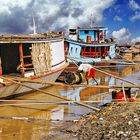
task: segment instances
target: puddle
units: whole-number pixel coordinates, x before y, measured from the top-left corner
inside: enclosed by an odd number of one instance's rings
[[[36,92],[13,99],[40,101],[40,103],[37,102],[33,104],[29,103],[21,102],[16,102],[18,101],[12,102],[16,105],[6,106],[0,106],[0,117],[4,117],[2,116],[8,117],[4,119],[1,119],[0,124],[0,140],[26,140],[28,139],[33,140],[37,140],[44,136],[48,134],[51,129],[54,128],[58,121],[59,119],[59,122],[69,120],[76,120],[85,114],[92,111],[92,110],[75,104],[73,103],[68,103],[61,100],[39,92]],[[83,87],[77,88],[59,87],[54,86],[46,89],[44,90],[64,97],[66,97],[72,100],[79,101],[88,102],[88,105],[91,105],[96,107],[104,104],[111,101],[111,95],[109,92],[113,91],[109,89],[97,88],[87,88]],[[125,78],[125,79],[136,83],[136,84],[140,84],[140,67],[138,66],[133,67],[131,66],[126,66],[128,67],[105,68],[103,69],[117,76]],[[96,72],[96,78],[99,84],[106,85],[120,85],[121,81],[114,78],[110,76],[108,76],[98,72]],[[95,84],[94,81],[90,80],[90,84]],[[30,118],[33,120],[23,120],[26,118]],[[13,120],[12,117],[17,117],[16,120]],[[41,103],[42,99],[45,103]],[[92,102],[94,101],[98,101],[98,103]],[[53,121],[55,123],[52,123],[52,119]],[[9,102],[5,102],[5,104],[7,103]],[[137,89],[132,89],[135,90]]]

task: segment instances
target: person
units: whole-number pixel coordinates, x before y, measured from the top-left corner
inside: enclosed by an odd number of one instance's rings
[[[96,82],[96,85],[98,85],[98,83],[95,78],[94,76],[95,72],[94,73],[95,70],[93,66],[87,63],[83,64],[82,62],[78,62],[78,67],[79,65],[78,70],[79,71],[85,73],[85,76],[87,83],[88,86],[89,82],[88,80],[91,78]]]

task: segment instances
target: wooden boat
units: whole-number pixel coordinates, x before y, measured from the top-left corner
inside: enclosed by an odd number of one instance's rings
[[[54,82],[65,68],[69,65],[68,64],[65,59],[64,48],[64,38],[62,34],[58,32],[49,32],[47,33],[38,34],[20,35],[0,35],[0,75],[6,77],[10,78],[11,77],[17,77],[28,78],[32,80],[37,79],[46,80],[44,81]],[[20,86],[20,85],[5,81],[1,78],[0,79],[0,98],[22,93],[25,92],[30,91],[31,89],[24,87]],[[26,85],[38,88],[42,88],[44,85],[34,83],[30,83],[26,82]]]
[[[129,61],[138,62],[140,62],[140,49],[138,45],[140,44],[136,43],[135,45],[129,45],[129,47],[126,45],[118,46],[119,50],[119,55],[123,58]]]
[[[107,40],[106,35],[107,28],[103,27],[97,27],[83,28],[79,28],[79,27],[76,29],[70,29],[68,35],[68,36],[65,40],[65,51],[68,58],[68,61],[73,64],[72,60],[79,62],[87,63],[91,63],[96,62],[94,63],[102,62],[102,60],[104,60],[108,61],[116,57],[115,48],[116,50],[116,44],[112,37],[108,39]]]

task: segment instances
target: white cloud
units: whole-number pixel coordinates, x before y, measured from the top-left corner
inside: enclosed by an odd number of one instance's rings
[[[136,11],[134,10],[139,10],[140,8],[139,4],[134,1],[136,0],[129,0],[129,6],[132,10]]]
[[[17,6],[22,8],[22,9],[26,8],[26,6],[32,1],[30,0],[1,0],[0,5],[0,13],[4,13],[3,12],[10,14],[12,11],[11,12],[10,8],[18,7]]]
[[[122,18],[118,16],[115,16],[114,19],[114,21],[118,21],[121,22],[122,20]]]
[[[46,30],[54,30],[60,28],[68,28],[72,27],[74,28],[82,23],[82,24],[86,24],[89,23],[89,18],[92,13],[93,15],[93,19],[96,23],[100,23],[103,19],[103,11],[113,5],[116,1],[117,0],[106,0],[102,1],[96,0],[1,0],[0,9],[0,14],[2,13],[9,14],[7,15],[12,14],[16,11],[17,7],[23,10],[22,12],[25,12],[28,17],[24,17],[29,21],[30,20],[33,13],[36,15],[33,15],[37,18],[40,26],[40,28],[46,28]]]
[[[138,37],[133,39],[132,38],[132,43],[140,42],[140,37]]]
[[[56,22],[59,26],[63,27],[67,25],[69,29],[70,28],[74,28],[81,24],[81,23],[85,23],[89,22],[90,15],[92,14],[93,16],[93,20],[96,22],[101,22],[103,18],[103,11],[111,6],[114,2],[113,0],[109,0],[103,1],[102,2],[98,0],[77,0],[73,1],[73,0],[69,3],[69,9],[68,13],[69,12],[68,16],[62,16],[58,18]],[[81,8],[81,13],[78,13],[80,14],[76,16],[72,16],[78,11],[74,10],[75,9],[80,10]],[[45,8],[49,8],[49,5],[45,5],[48,6]],[[59,11],[62,9],[57,10]],[[59,5],[59,3],[56,4]],[[67,8],[66,6],[65,8]],[[54,25],[53,27],[55,27]]]
[[[112,35],[116,40],[118,43],[128,43],[130,40],[130,35],[131,35],[129,31],[125,28],[124,27],[122,28],[121,29],[117,31],[113,31],[112,34]]]
[[[131,21],[139,20],[140,18],[140,12],[135,12],[135,15],[130,18]]]

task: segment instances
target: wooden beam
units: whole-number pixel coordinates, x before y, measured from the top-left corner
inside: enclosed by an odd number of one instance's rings
[[[69,99],[62,97],[58,95],[53,94],[49,92],[47,92],[43,90],[33,87],[26,85],[22,83],[18,82],[13,79],[8,78],[1,76],[2,79],[9,81],[15,84],[22,85],[20,86],[26,87],[30,89],[35,90],[40,92],[54,97],[57,98],[68,101],[74,101],[74,100]],[[101,110],[95,107],[91,106],[90,106],[86,104],[79,102],[75,101],[76,105],[77,103],[78,105],[86,107],[94,110],[98,111]]]

